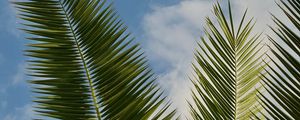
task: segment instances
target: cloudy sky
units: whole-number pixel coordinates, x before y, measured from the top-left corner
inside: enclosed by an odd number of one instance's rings
[[[186,99],[190,99],[190,83],[188,77],[191,72],[191,63],[193,60],[193,54],[196,42],[202,34],[204,19],[207,16],[211,16],[212,12],[212,5],[215,0],[127,0],[115,0],[115,7],[119,12],[119,14],[132,33],[141,44],[149,60],[151,66],[159,77],[158,81],[163,89],[165,89],[170,98],[181,113],[186,114]],[[28,42],[23,38],[27,35],[16,29],[19,27],[15,9],[10,5],[8,0],[0,0],[0,40],[1,38],[0,50],[0,120],[28,120],[33,116],[31,98],[30,88],[26,81],[26,76],[24,72],[26,67],[25,61],[27,58],[23,56],[22,52],[25,48],[24,45]],[[275,3],[275,0],[232,0],[233,12],[235,21],[239,21],[244,10],[248,8],[249,13],[247,18],[254,17],[257,23],[254,32],[261,33],[269,33],[269,29],[267,28],[267,24],[271,25],[273,24],[270,18],[270,12],[276,15],[282,14]],[[227,6],[226,2],[221,2],[225,10]]]

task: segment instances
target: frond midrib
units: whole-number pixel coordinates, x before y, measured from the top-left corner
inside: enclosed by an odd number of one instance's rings
[[[238,79],[237,81],[238,76],[237,71],[238,73],[237,66],[237,60],[238,62],[237,57],[237,47],[238,47],[236,43],[236,36],[235,38],[233,34],[234,41],[233,39],[234,43],[234,51],[233,49],[234,53],[234,76],[235,90],[235,107],[234,105],[235,109],[234,118],[236,120],[237,118],[237,112],[238,98],[238,83],[237,85]]]
[[[194,70],[197,75],[198,83],[193,82],[199,94],[203,100],[203,102],[194,95],[194,101],[201,101],[196,103],[196,104],[200,113],[195,112],[196,110],[192,108],[193,117],[200,117],[200,119],[231,119],[235,120],[240,119],[247,119],[251,116],[253,112],[258,114],[259,110],[257,108],[262,106],[255,107],[259,104],[256,99],[256,88],[259,84],[259,72],[262,70],[260,65],[263,63],[259,60],[262,56],[256,52],[261,50],[260,41],[257,36],[253,36],[250,34],[254,24],[252,24],[252,19],[247,22],[244,27],[244,21],[247,10],[245,12],[237,32],[234,29],[234,25],[229,2],[229,20],[227,20],[219,4],[215,5],[213,10],[217,20],[218,28],[211,22],[210,18],[207,18],[207,24],[208,28],[205,30],[205,34],[208,40],[207,41],[202,37],[201,39],[204,45],[198,44],[200,50],[204,52],[203,56],[198,50],[195,56],[200,69],[193,65]],[[245,74],[249,74],[249,76],[245,76]]]
[[[101,114],[99,110],[99,106],[97,102],[97,99],[95,90],[93,85],[93,81],[92,81],[90,72],[87,66],[87,64],[86,59],[85,59],[83,54],[82,49],[80,46],[76,35],[72,24],[71,23],[70,17],[69,16],[63,5],[63,3],[59,0],[59,2],[60,6],[63,11],[64,16],[65,15],[67,22],[67,23],[69,27],[71,32],[74,39],[75,44],[81,61],[84,68],[85,74],[86,72],[86,77],[89,83],[88,83],[91,93],[90,92],[93,102],[93,104],[95,108],[95,110],[98,120],[101,120]]]

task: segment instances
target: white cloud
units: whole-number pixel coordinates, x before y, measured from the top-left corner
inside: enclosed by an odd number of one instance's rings
[[[172,99],[173,105],[177,107],[179,111],[179,113],[183,113],[183,117],[188,114],[188,110],[187,106],[186,99],[191,99],[190,95],[190,91],[191,85],[188,79],[188,73],[191,73],[190,64],[193,59],[193,51],[196,46],[196,42],[199,38],[201,34],[201,30],[203,27],[203,23],[205,16],[211,14],[211,10],[212,2],[208,1],[203,1],[192,0],[188,1],[182,1],[176,5],[168,6],[157,6],[153,7],[153,11],[145,16],[143,23],[144,23],[144,31],[147,38],[146,51],[150,59],[156,61],[171,67],[159,75],[159,82],[163,88],[169,90],[169,94]]]
[[[205,16],[209,15],[211,5],[206,5],[212,3],[205,1],[198,1],[192,0],[194,1],[183,1],[176,5],[171,6],[161,7],[156,6],[151,13],[145,15],[144,24],[144,28],[146,35],[148,38],[147,48],[147,52],[154,53],[155,55],[155,59],[161,59],[173,62],[173,63],[177,63],[183,60],[187,60],[182,55],[186,56],[190,56],[192,53],[193,47],[195,44],[195,42],[199,36]],[[189,53],[188,55],[184,55],[183,53]]]
[[[286,17],[282,14],[282,12],[276,4],[276,2],[275,1],[279,2],[277,1],[279,0],[264,0],[263,2],[260,0],[234,0],[232,4],[236,7],[234,11],[237,15],[235,19],[240,18],[243,13],[241,12],[237,13],[236,11],[237,10],[246,10],[244,9],[248,8],[248,16],[250,17],[254,17],[255,22],[256,20],[255,32],[263,32],[267,34],[272,34],[271,30],[269,29],[268,25],[273,26],[274,26],[274,22],[272,21],[270,13],[274,14],[275,16],[284,21],[287,21]],[[239,20],[241,19],[237,19]]]
[[[179,109],[179,113],[183,113],[183,116],[188,115],[188,111],[186,103],[186,99],[191,100],[190,91],[190,86],[191,84],[188,77],[191,72],[191,63],[193,60],[193,53],[196,46],[196,41],[198,41],[200,37],[205,17],[212,14],[212,1],[194,0],[186,0],[173,5],[167,6],[154,6],[152,11],[144,16],[143,26],[146,37],[146,50],[147,54],[152,61],[158,62],[158,65],[165,64],[170,67],[159,75],[160,84],[165,89],[170,90],[169,93],[175,106]],[[248,7],[248,17],[254,17],[256,21],[256,26],[254,29],[254,33],[271,33],[267,25],[272,25],[272,23],[270,12],[276,15],[281,14],[280,10],[275,4],[274,0],[266,0],[262,2],[261,0],[234,0],[232,2],[234,18],[236,23],[240,21],[244,10]],[[222,6],[227,6],[227,4],[222,4]]]

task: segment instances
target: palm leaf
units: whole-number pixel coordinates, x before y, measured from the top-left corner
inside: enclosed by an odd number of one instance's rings
[[[260,84],[261,79],[259,76],[264,66],[262,61],[263,53],[262,51],[263,45],[261,45],[260,34],[251,37],[251,32],[254,26],[252,19],[245,23],[245,19],[247,11],[246,10],[236,32],[232,16],[230,2],[229,4],[229,21],[225,16],[219,4],[214,5],[213,10],[218,22],[218,26],[215,25],[210,18],[206,19],[207,28],[205,30],[205,37],[201,37],[201,42],[198,43],[199,49],[195,54],[196,63],[193,63],[193,67],[195,74],[191,79],[195,88],[192,93],[194,105],[190,102],[191,115],[195,119],[203,119],[207,120],[220,119],[226,120],[237,119],[243,120],[257,117],[260,118],[264,116],[259,115],[262,108],[257,100],[257,90],[261,89]]]
[[[33,40],[25,54],[33,58],[29,61],[30,67],[30,75],[35,78],[29,82],[33,84],[33,90],[37,95],[34,100],[37,103],[35,111],[40,115],[58,119],[69,119],[73,120],[80,119],[127,119],[136,120],[153,118],[162,119],[171,119],[175,113],[175,111],[168,113],[166,112],[169,107],[169,104],[164,105],[165,98],[155,82],[155,78],[150,68],[148,67],[147,62],[138,44],[133,44],[130,35],[126,32],[126,28],[118,18],[112,6],[101,0],[31,0],[27,2],[15,2],[16,6],[20,12],[20,17],[28,22],[23,23],[27,27],[23,30],[32,35],[28,40]]]
[[[277,26],[277,28],[273,27],[272,29],[278,37],[280,41],[275,41],[274,37],[268,37],[274,46],[275,47],[271,47],[271,53],[275,56],[270,58],[274,65],[268,65],[268,75],[269,76],[265,75],[265,81],[267,90],[271,97],[267,97],[266,95],[263,95],[262,101],[265,105],[267,111],[272,119],[300,119],[300,57],[300,39],[299,35],[300,29],[300,1],[296,0],[289,0],[285,1],[281,0],[281,5],[277,4],[290,21],[294,27],[289,27],[275,16],[273,14],[273,19]],[[294,28],[296,30],[291,30]]]

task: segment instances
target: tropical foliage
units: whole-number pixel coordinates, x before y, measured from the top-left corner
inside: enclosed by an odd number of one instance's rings
[[[210,18],[205,19],[207,27],[205,30],[205,37],[201,37],[201,42],[198,43],[199,49],[195,54],[196,63],[193,64],[195,74],[192,81],[196,90],[193,91],[193,99],[196,105],[190,104],[191,112],[193,119],[218,120],[232,120],[238,119],[242,120],[249,119],[252,115],[260,113],[261,107],[256,97],[257,91],[261,88],[259,84],[261,80],[259,76],[263,69],[262,58],[264,54],[262,51],[263,45],[261,45],[262,41],[260,38],[260,34],[251,36],[251,32],[254,26],[252,19],[247,22],[245,21],[247,11],[245,12],[241,21],[237,27],[238,28],[235,32],[235,28],[232,15],[230,3],[229,4],[229,19],[226,18],[219,4],[214,6],[214,13],[217,19],[218,26],[215,25]]]
[[[20,12],[19,17],[24,20],[22,30],[30,34],[28,48],[25,53],[32,58],[28,61],[29,67],[29,74],[33,79],[29,81],[33,88],[36,114],[42,117],[67,120],[96,119],[142,120],[147,119],[162,120],[175,119],[176,112],[170,108],[170,105],[159,86],[155,83],[156,78],[149,66],[141,48],[131,37],[113,7],[104,0],[28,0],[28,2],[13,2]],[[274,16],[273,18],[278,27],[270,27],[281,41],[277,41],[276,36],[268,36],[273,45],[269,46],[271,53],[266,55],[261,34],[253,34],[252,30],[255,24],[251,19],[247,21],[247,9],[236,27],[229,2],[227,17],[219,4],[214,4],[213,11],[216,21],[207,17],[204,35],[198,43],[198,49],[195,53],[195,61],[192,65],[195,74],[191,78],[194,88],[192,92],[193,100],[189,101],[190,112],[193,119],[217,120],[254,119],[300,119],[300,40],[299,36],[300,26],[300,2],[296,0],[281,1],[279,6],[292,24],[292,28]],[[270,61],[262,62],[265,55],[269,56]],[[263,86],[268,94],[261,92]]]
[[[149,119],[150,117],[154,119],[171,119],[176,111],[165,113],[170,104],[164,104],[165,98],[159,88],[154,82],[155,79],[151,70],[148,66],[144,56],[140,49],[139,45],[133,44],[129,34],[126,32],[126,28],[118,18],[112,6],[101,0],[31,0],[27,2],[15,2],[16,6],[21,12],[19,17],[29,22],[22,23],[26,26],[23,30],[33,35],[27,39],[34,41],[27,46],[31,47],[26,51],[26,55],[33,58],[29,61],[31,74],[29,74],[35,78],[29,82],[35,84],[33,92],[38,93],[34,101],[37,103],[35,111],[40,115],[60,119],[68,119],[72,120],[87,119],[119,119],[123,120],[128,119],[134,120]]]
[[[272,43],[274,47],[270,47],[271,51],[271,54],[269,54],[272,65],[270,64],[266,70],[267,74],[265,77],[265,82],[267,90],[268,90],[269,96],[263,95],[262,100],[269,114],[272,119],[281,119],[279,120],[289,119],[287,120],[293,119],[297,120],[300,119],[300,35],[300,0],[290,0],[284,1],[282,0],[279,5],[280,8],[287,17],[291,23],[291,27],[288,26],[289,23],[285,23],[277,18],[277,16],[273,16],[274,21],[278,27],[272,27],[272,29],[278,37],[280,41],[276,41],[275,36],[269,36],[269,38]]]

